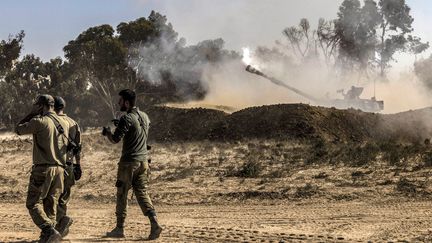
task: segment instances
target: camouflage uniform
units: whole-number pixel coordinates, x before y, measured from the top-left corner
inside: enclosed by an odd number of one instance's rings
[[[75,156],[80,156],[80,154],[75,155],[73,151],[68,151],[66,159],[66,164],[64,178],[64,188],[63,192],[60,197],[57,210],[58,210],[57,215],[57,223],[67,214],[67,205],[70,200],[71,196],[71,189],[74,184],[75,186],[75,179],[73,171],[73,160]],[[76,122],[65,114],[60,114],[59,117],[66,123],[69,130],[69,139],[73,140],[79,146],[81,139],[81,133],[80,128],[77,122]]]
[[[117,227],[123,228],[125,219],[127,214],[127,196],[130,189],[133,188],[134,193],[144,215],[152,217],[156,216],[154,207],[147,191],[149,179],[149,166],[147,160],[147,140],[150,121],[146,113],[139,111],[135,106],[131,111],[121,117],[118,125],[112,137],[116,141],[123,139],[122,155],[119,162],[118,167],[116,187],[117,187],[117,202],[116,207]]]
[[[59,119],[57,115],[53,112],[49,112],[41,116],[37,116],[33,118],[28,122],[17,125],[16,132],[20,135],[29,134],[33,134],[33,164],[28,189],[26,204],[32,219],[37,226],[42,229],[56,225],[56,214],[58,201],[59,197],[63,190],[63,168],[66,161],[67,139],[57,130],[54,122],[49,116]],[[63,126],[66,133],[68,132],[67,126],[61,120],[59,124]]]

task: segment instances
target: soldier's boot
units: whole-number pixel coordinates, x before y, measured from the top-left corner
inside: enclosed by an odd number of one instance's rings
[[[114,238],[123,238],[125,237],[124,232],[124,223],[125,219],[123,218],[119,218],[118,216],[116,226],[112,231],[106,233],[105,237]]]
[[[149,218],[151,226],[150,234],[148,238],[148,240],[154,240],[160,237],[160,235],[163,229],[162,228],[159,224],[156,216],[149,216]]]
[[[62,238],[61,235],[54,227],[50,226],[43,229],[42,230],[41,236],[39,241],[37,242],[42,243],[60,243]]]
[[[56,226],[55,228],[61,235],[63,237],[67,236],[69,232],[69,229],[73,222],[73,219],[67,216],[65,216],[61,218],[59,222]]]
[[[116,227],[111,231],[106,233],[105,237],[112,238],[123,238],[125,237],[124,232],[124,228]]]

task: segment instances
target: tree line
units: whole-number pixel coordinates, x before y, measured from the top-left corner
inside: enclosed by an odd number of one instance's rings
[[[137,90],[139,102],[148,105],[205,98],[208,89],[202,78],[202,71],[210,65],[218,65],[227,60],[241,60],[240,54],[234,51],[226,50],[222,39],[206,40],[194,45],[186,45],[186,40],[180,37],[166,17],[153,10],[148,17],[139,18],[133,21],[120,23],[116,28],[109,25],[103,25],[91,27],[81,33],[63,48],[64,58],[57,57],[45,62],[33,54],[21,56],[25,33],[22,31],[0,42],[0,127],[11,128],[28,110],[33,100],[38,94],[47,93],[63,96],[68,103],[67,112],[81,123],[84,127],[100,125],[115,116],[115,109],[118,89],[131,88]],[[337,18],[333,20],[320,19],[316,29],[312,29],[310,22],[306,19],[301,19],[299,25],[286,28],[281,32],[287,41],[277,42],[276,48],[258,47],[255,53],[261,60],[285,63],[288,70],[293,65],[300,65],[320,60],[332,71],[342,76],[348,73],[356,72],[368,78],[375,74],[384,79],[397,52],[406,52],[417,55],[429,48],[429,43],[422,42],[420,38],[412,34],[414,19],[405,0],[344,0],[339,8]],[[430,58],[416,63],[416,72],[425,83],[431,87]]]
[[[354,73],[365,79],[376,79],[385,80],[387,73],[395,59],[395,53],[406,53],[417,55],[422,53],[429,48],[429,42],[422,42],[420,37],[413,35],[414,30],[412,26],[414,19],[411,14],[411,10],[404,0],[344,0],[339,7],[336,19],[332,20],[319,19],[316,29],[312,29],[309,19],[301,19],[299,25],[286,28],[282,31],[285,41],[276,41],[277,47],[272,49],[260,47],[255,51],[264,61],[270,57],[283,60],[289,65],[302,65],[311,62],[320,64],[324,63],[328,70],[342,78]]]
[[[120,23],[115,30],[111,25],[102,25],[89,28],[72,40],[63,48],[65,59],[58,57],[44,63],[39,57],[31,54],[20,57],[25,35],[23,31],[0,42],[0,123],[2,127],[11,128],[29,109],[33,100],[38,94],[47,93],[64,97],[68,104],[66,109],[68,113],[79,121],[84,127],[100,125],[115,116],[115,111],[118,91],[124,88],[135,89],[139,95],[138,99],[145,104],[153,104],[199,99],[205,96],[207,89],[201,79],[201,74],[205,65],[216,65],[224,59],[238,58],[238,54],[224,49],[224,41],[220,39],[203,41],[195,45],[186,47],[184,38],[179,38],[178,34],[164,16],[154,11],[146,18],[139,18],[133,21]]]

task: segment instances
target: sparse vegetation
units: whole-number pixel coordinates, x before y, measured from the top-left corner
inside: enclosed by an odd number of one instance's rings
[[[418,191],[418,186],[407,179],[405,178],[400,178],[396,185],[396,190],[399,192],[409,195],[415,195]]]
[[[346,154],[347,158],[350,160],[352,165],[355,166],[361,166],[372,163],[375,161],[377,156],[379,152],[379,148],[373,143],[367,143],[364,145],[360,145],[358,146],[352,145],[347,149]]]
[[[253,158],[248,160],[242,165],[237,173],[237,176],[242,177],[250,178],[259,177],[262,172],[263,167],[260,161],[257,160],[259,159],[253,159]]]
[[[425,151],[427,152],[423,153],[422,159],[425,167],[432,167],[432,151]]]
[[[320,193],[319,188],[318,186],[308,183],[304,186],[300,187],[297,188],[295,194],[294,192],[294,197],[297,198],[310,198]]]
[[[317,163],[325,163],[327,160],[327,156],[329,152],[327,147],[325,141],[321,139],[315,141],[310,150],[311,150],[309,158],[306,161],[306,163],[310,164]]]

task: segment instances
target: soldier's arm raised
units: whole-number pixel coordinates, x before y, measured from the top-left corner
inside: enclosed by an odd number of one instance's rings
[[[40,126],[41,128],[41,123],[40,119],[42,118],[31,118],[28,122],[26,121],[22,123],[20,121],[16,127],[15,131],[18,135],[33,134],[39,131]]]
[[[15,132],[19,135],[30,134],[35,133],[38,128],[38,123],[31,123],[30,125],[30,121],[34,118],[41,113],[43,107],[42,106],[34,105],[31,112],[18,123],[15,129]]]

